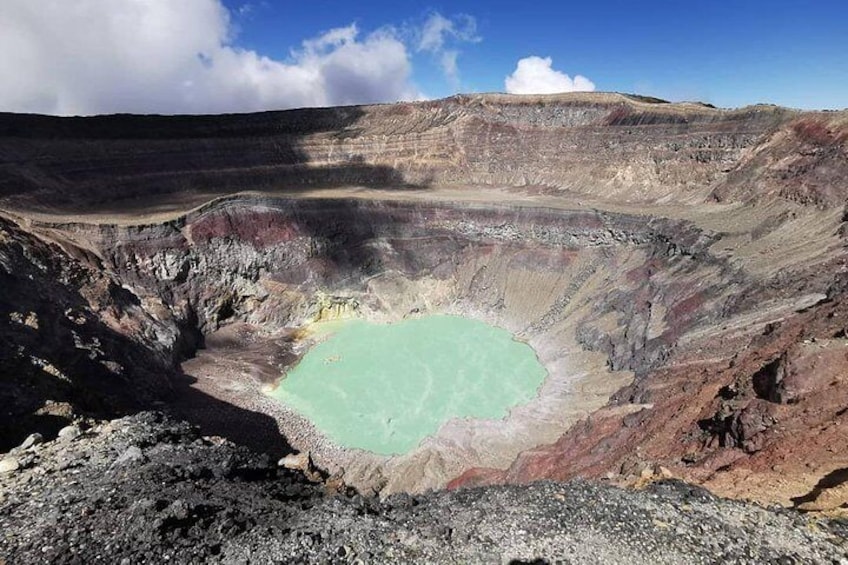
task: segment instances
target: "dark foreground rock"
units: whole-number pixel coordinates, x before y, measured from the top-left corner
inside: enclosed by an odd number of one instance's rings
[[[359,496],[327,496],[323,485],[311,484],[295,472],[279,469],[273,461],[222,440],[201,437],[194,428],[156,413],[144,413],[91,427],[80,436],[32,445],[14,454],[20,468],[3,475],[0,484],[0,563],[139,563],[398,562],[727,563],[848,563],[845,525],[795,513],[719,499],[702,490],[677,482],[660,482],[638,492],[580,481],[459,490],[412,497],[404,494],[380,501]]]

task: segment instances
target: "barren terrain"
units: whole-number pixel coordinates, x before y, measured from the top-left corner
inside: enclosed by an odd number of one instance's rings
[[[12,449],[35,430],[49,436],[77,416],[108,418],[156,407],[200,426],[201,430],[277,456],[308,449],[318,466],[364,493],[379,494],[584,477],[636,486],[665,475],[704,486],[717,495],[837,513],[848,505],[848,323],[845,227],[848,192],[848,112],[802,112],[766,105],[727,111],[698,104],[665,104],[617,94],[574,94],[547,97],[463,96],[423,103],[200,117],[119,116],[88,118],[0,115],[0,398],[0,449]],[[333,446],[307,422],[262,394],[309,347],[309,324],[332,316],[357,316],[386,322],[428,313],[460,314],[506,328],[531,345],[550,374],[532,403],[517,407],[502,421],[453,420],[407,455],[389,458]]]

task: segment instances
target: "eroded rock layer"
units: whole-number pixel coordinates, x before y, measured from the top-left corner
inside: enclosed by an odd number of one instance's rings
[[[313,187],[363,186],[396,190],[400,188],[515,186],[614,199],[619,202],[668,201],[698,203],[706,196],[721,201],[778,197],[804,203],[842,206],[846,168],[844,159],[845,113],[803,113],[765,105],[730,111],[694,104],[655,104],[616,94],[575,94],[549,97],[463,96],[423,103],[274,112],[246,115],[182,117],[130,116],[63,118],[5,114],[0,121],[0,152],[5,157],[0,175],[0,193],[5,204],[33,208],[88,211],[92,204],[129,206],[149,213],[154,195],[173,195],[181,201],[241,190],[289,190]]]

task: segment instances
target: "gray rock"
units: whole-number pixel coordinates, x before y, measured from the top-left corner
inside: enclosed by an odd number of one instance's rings
[[[79,437],[82,433],[81,429],[75,425],[70,425],[61,429],[58,433],[58,438],[64,440],[69,441]]]
[[[187,563],[344,562],[348,563],[539,562],[567,556],[570,562],[697,565],[703,563],[776,563],[788,557],[799,563],[838,563],[844,555],[845,526],[788,510],[773,511],[756,505],[719,499],[701,489],[676,481],[658,481],[637,492],[584,481],[476,488],[389,497],[383,500],[357,495],[327,497],[323,485],[310,483],[297,473],[281,473],[270,459],[229,443],[214,445],[200,441],[198,431],[188,425],[154,413],[141,413],[115,422],[115,434],[86,434],[76,442],[47,444],[38,454],[39,468],[54,465],[57,458],[74,462],[73,472],[36,474],[23,456],[15,482],[0,476],[0,499],[6,498],[0,513],[0,554],[10,563],[38,563],[61,560],[68,544],[79,562],[128,559],[130,563]],[[121,473],[106,472],[119,453],[139,454],[129,445],[145,445],[143,452],[150,464],[121,467]],[[42,553],[43,546],[53,547],[53,552]]]
[[[20,464],[17,458],[11,457],[7,457],[7,458],[0,460],[0,474],[12,473],[16,471],[20,468]]]
[[[188,517],[190,513],[190,509],[187,503],[181,499],[176,500],[166,509],[166,513],[171,517],[178,520],[184,520]]]
[[[139,463],[145,461],[146,457],[140,448],[136,446],[131,446],[113,462],[113,466],[119,466]]]
[[[18,448],[18,450],[23,451],[32,447],[39,444],[43,443],[44,439],[40,433],[34,433],[30,434]]]

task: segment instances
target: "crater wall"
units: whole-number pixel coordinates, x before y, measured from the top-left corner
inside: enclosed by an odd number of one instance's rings
[[[178,361],[194,355],[207,337],[240,325],[258,329],[252,341],[275,343],[280,352],[270,361],[256,361],[260,378],[252,379],[236,369],[210,372],[219,379],[241,381],[246,390],[220,399],[275,416],[285,439],[257,447],[279,452],[293,442],[295,448],[312,451],[317,461],[361,488],[391,492],[443,487],[449,479],[476,466],[506,466],[522,451],[556,439],[574,420],[600,407],[635,374],[645,376],[668,360],[682,337],[700,328],[710,328],[735,312],[749,310],[766,297],[783,298],[786,289],[772,289],[708,251],[718,237],[687,222],[592,210],[556,210],[545,207],[374,200],[237,197],[221,199],[170,221],[146,225],[38,224],[43,234],[60,234],[67,249],[88,250],[82,257],[94,273],[103,272],[152,327],[166,330],[143,335],[141,343],[162,353],[176,373]],[[309,341],[296,339],[298,331],[321,317],[328,304],[354,305],[349,314],[384,321],[433,312],[465,315],[505,327],[533,346],[550,375],[533,403],[514,409],[506,421],[453,421],[407,456],[388,458],[331,446],[308,423],[257,397],[302,351]],[[98,309],[109,307],[111,295],[89,305]],[[139,339],[136,327],[124,327],[127,339]],[[174,393],[157,396],[167,403]]]
[[[117,415],[152,406],[174,410],[211,433],[279,452],[310,448],[320,463],[359,487],[387,492],[441,487],[460,473],[453,486],[591,475],[629,484],[660,469],[728,494],[785,501],[812,491],[821,479],[848,466],[844,420],[848,383],[823,367],[841,360],[846,317],[838,306],[844,293],[844,200],[848,197],[845,112],[803,113],[767,105],[727,111],[696,104],[659,104],[615,93],[543,97],[461,96],[434,102],[210,117],[122,116],[75,118],[0,115],[0,259],[4,421],[4,446],[11,447],[36,423],[58,425],[75,412]],[[505,327],[532,345],[551,375],[533,404],[515,410],[505,422],[451,422],[409,456],[390,460],[336,449],[306,423],[261,401],[261,392],[310,342],[302,329],[318,317],[344,313],[388,321],[429,312],[459,313]],[[751,490],[735,487],[741,477],[750,477]]]
[[[768,105],[726,111],[696,104],[653,104],[617,94],[577,94],[542,97],[460,96],[433,102],[220,116],[120,116],[85,118],[57,118],[7,114],[0,116],[0,198],[10,207],[88,211],[93,204],[113,213],[128,206],[142,212],[156,195],[178,196],[181,201],[244,190],[288,190],[350,186],[374,187],[392,190],[444,186],[512,186],[628,202],[672,199],[678,203],[702,201],[707,194],[722,201],[755,199],[766,195],[815,203],[841,203],[845,171],[844,150],[845,115],[840,113],[800,113]]]

